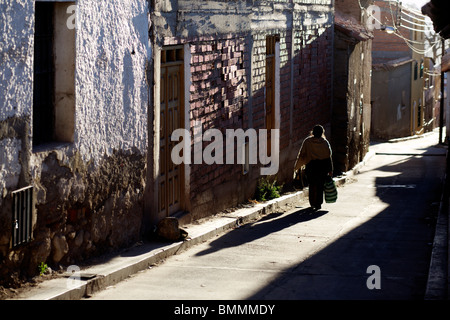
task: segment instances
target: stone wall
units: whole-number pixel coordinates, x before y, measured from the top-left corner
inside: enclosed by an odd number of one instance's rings
[[[371,41],[349,41],[348,36],[336,31],[335,40],[335,68],[333,118],[332,127],[333,156],[335,173],[340,174],[349,170],[359,163],[364,157],[368,151],[370,142],[371,118],[371,77],[370,73],[371,67]]]

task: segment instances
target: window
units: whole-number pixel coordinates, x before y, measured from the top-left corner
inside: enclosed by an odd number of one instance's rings
[[[52,142],[73,142],[74,130],[75,98],[75,29],[68,29],[67,24],[68,15],[67,8],[75,2],[45,2],[35,1],[35,30],[34,53],[33,92],[33,148]]]
[[[243,163],[243,175],[246,175],[250,170],[250,165],[249,158],[250,156],[249,151],[249,142],[247,141],[245,142],[244,143],[244,148],[243,158],[244,156]]]
[[[12,208],[12,246],[14,247],[30,242],[32,239],[33,209],[33,187],[29,186],[19,190],[12,192],[12,197],[13,201]]]
[[[424,62],[422,58],[420,65],[420,78],[423,78],[424,74]]]
[[[275,96],[276,92],[275,87],[276,74],[275,76],[276,68],[276,43],[279,42],[279,36],[277,35],[266,36],[266,71],[265,94],[266,94],[265,99],[265,124],[268,131],[267,138],[268,136],[268,155],[272,154],[271,153],[271,129],[275,129]]]
[[[414,63],[414,80],[417,80],[418,78],[418,63],[416,60]]]

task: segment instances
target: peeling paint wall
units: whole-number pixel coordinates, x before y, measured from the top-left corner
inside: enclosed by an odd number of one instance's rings
[[[32,92],[32,84],[33,40],[31,36],[33,32],[33,1],[27,0],[16,0],[12,1],[0,1],[0,31],[2,35],[2,40],[0,43],[0,107],[0,121],[13,117],[19,117],[30,114],[32,98],[29,93]]]
[[[77,114],[76,146],[85,162],[92,160],[96,161],[104,155],[111,155],[114,149],[121,150],[130,150],[134,148],[141,150],[146,150],[147,144],[147,115],[148,87],[146,77],[149,50],[148,41],[148,28],[147,1],[79,1],[78,10],[80,25],[77,36],[77,63],[76,83],[77,106],[83,108]]]
[[[336,5],[337,24],[334,34],[334,74],[332,136],[331,142],[333,150],[334,174],[339,175],[350,170],[362,160],[368,151],[370,142],[371,118],[372,108],[371,104],[372,96],[371,92],[372,76],[371,72],[372,66],[372,40],[373,34],[366,27],[366,16],[361,8],[366,8],[374,2],[370,0],[366,0],[360,3],[356,0],[337,0]]]
[[[147,78],[150,50],[148,35],[149,26],[148,5],[147,1],[103,1],[79,0],[76,4],[75,56],[76,64],[74,77],[75,91],[74,128],[73,143],[54,143],[37,147],[32,145],[33,99],[34,0],[9,0],[0,2],[0,18],[3,37],[0,46],[0,262],[0,284],[16,286],[21,278],[34,275],[40,262],[46,262],[53,266],[72,264],[103,252],[126,245],[140,239],[143,211],[143,192],[146,186],[145,180],[147,161],[148,131],[147,125],[149,89]],[[16,248],[11,248],[11,192],[28,185],[33,185],[35,197],[33,239],[30,243]]]

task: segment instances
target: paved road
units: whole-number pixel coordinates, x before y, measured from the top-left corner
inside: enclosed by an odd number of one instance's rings
[[[391,144],[385,143],[372,146],[370,150],[378,152],[366,164],[351,182],[340,188],[338,202],[334,204],[325,204],[319,212],[311,213],[306,203],[301,203],[287,211],[271,214],[256,222],[231,231],[171,257],[162,263],[127,279],[94,295],[90,299],[178,299],[182,300],[211,299],[226,300],[263,299],[423,299],[429,266],[434,230],[434,224],[439,205],[446,149],[435,146],[438,140],[436,133],[419,139]]]

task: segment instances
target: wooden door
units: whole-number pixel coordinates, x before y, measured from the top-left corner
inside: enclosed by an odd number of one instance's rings
[[[266,108],[265,123],[267,131],[267,135],[268,139],[267,144],[267,153],[270,157],[271,153],[271,129],[275,129],[275,45],[277,38],[274,36],[268,36],[266,39],[266,81],[265,85],[266,89]]]
[[[175,165],[171,158],[171,152],[177,141],[171,142],[171,135],[174,130],[182,127],[183,93],[183,72],[182,52],[177,51],[183,49],[162,50],[160,85],[160,169],[158,192],[159,212],[166,216],[170,216],[182,209],[182,190],[183,174],[181,165]]]

